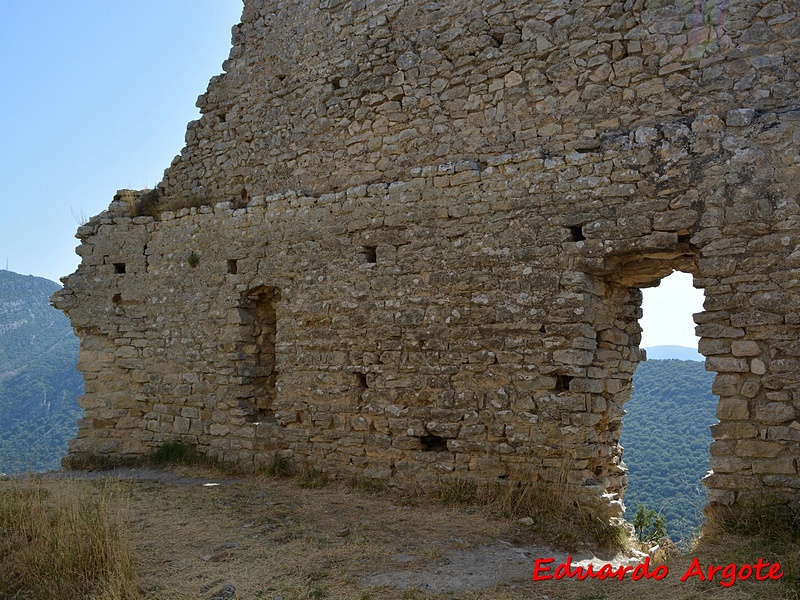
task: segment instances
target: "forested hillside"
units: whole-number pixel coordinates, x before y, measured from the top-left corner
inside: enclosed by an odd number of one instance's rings
[[[625,450],[623,458],[629,470],[628,489],[624,500],[627,508],[626,519],[631,520],[638,504],[642,503],[666,516],[668,533],[674,541],[686,541],[700,521],[700,513],[707,500],[700,481],[709,469],[709,448],[711,441],[709,426],[715,422],[716,397],[711,394],[711,386],[714,374],[704,370],[704,363],[695,361],[669,360],[649,360],[640,364],[634,376],[634,391],[631,399],[625,406],[628,414],[624,417],[621,442]]]
[[[77,429],[76,421],[80,413],[76,399],[82,392],[82,379],[76,369],[78,344],[66,317],[49,305],[49,296],[60,287],[54,282],[41,278],[0,271],[0,472],[11,473],[26,471],[39,471],[58,468],[60,457],[66,453],[68,439],[75,436]]]

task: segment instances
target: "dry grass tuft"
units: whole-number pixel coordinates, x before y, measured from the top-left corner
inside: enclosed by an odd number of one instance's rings
[[[758,555],[772,562],[778,562],[783,566],[784,584],[793,589],[793,598],[800,600],[800,511],[789,507],[779,500],[767,499],[750,505],[744,510],[731,511],[728,507],[717,505],[705,507],[705,518],[700,537],[694,549],[701,550],[708,548],[723,549],[737,561],[745,561],[750,557]]]
[[[125,519],[125,503],[120,497],[119,490],[106,483],[94,487],[63,480],[58,486],[46,486],[34,479],[6,481],[0,487],[0,563],[0,598],[35,598],[39,600],[81,600],[85,599],[120,600],[138,598],[128,541],[123,534]]]
[[[443,506],[452,506],[456,505],[463,506],[478,504],[478,486],[474,480],[457,477],[444,482],[439,489],[439,497]]]
[[[754,536],[775,541],[779,543],[800,543],[800,511],[792,509],[779,500],[772,500],[768,498],[757,503],[753,503],[742,510],[733,511],[727,507],[719,505],[708,506],[705,510],[705,520],[702,532],[704,539],[723,538],[734,534],[739,535]]]
[[[326,486],[328,482],[324,474],[313,467],[306,466],[301,471],[297,479],[297,482],[300,487],[304,489],[311,489],[320,488]]]
[[[576,507],[568,500],[570,496],[564,486],[557,483],[528,482],[502,483],[479,485],[474,481],[455,477],[440,487],[440,500],[444,506],[482,506],[495,516],[508,519],[530,518],[533,522],[532,530],[546,539],[570,549],[590,543],[611,550],[620,550],[625,548],[628,542],[627,534],[622,526],[609,525],[588,515]]]
[[[275,451],[270,461],[265,468],[266,474],[271,477],[282,478],[292,477],[293,471],[290,459],[278,451]]]
[[[353,479],[349,484],[350,488],[356,492],[364,495],[370,497],[387,494],[390,488],[384,481],[372,479]]]

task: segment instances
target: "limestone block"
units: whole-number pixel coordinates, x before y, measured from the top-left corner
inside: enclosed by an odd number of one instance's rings
[[[706,359],[706,370],[715,371],[719,373],[728,373],[732,372],[737,373],[744,373],[750,371],[750,367],[748,364],[747,360],[733,357],[711,356]]]
[[[764,404],[757,404],[755,407],[755,417],[757,421],[769,425],[780,425],[795,419],[797,415],[796,409],[790,404],[782,402],[768,402]]]
[[[133,414],[124,417],[120,417],[116,420],[115,427],[117,429],[141,429],[143,425],[142,415]]]
[[[734,440],[721,440],[717,439],[712,442],[710,446],[710,452],[711,456],[729,456],[734,454],[735,448],[737,442]]]
[[[137,358],[139,355],[139,350],[132,346],[120,346],[115,352],[115,356],[118,358]]]
[[[784,447],[780,444],[772,441],[763,441],[751,439],[737,441],[735,452],[736,456],[750,457],[773,458],[779,455]]]
[[[184,417],[194,419],[200,418],[200,413],[199,409],[192,407],[183,407],[180,411],[181,416]]]
[[[757,342],[744,340],[738,340],[731,343],[731,350],[732,354],[737,357],[747,357],[758,356],[761,352],[760,348]]]
[[[755,110],[751,108],[741,108],[728,111],[725,120],[726,125],[730,127],[744,127],[751,124],[755,116]]]
[[[179,434],[188,433],[190,425],[190,419],[183,417],[175,417],[173,421],[172,431]]]
[[[734,503],[736,498],[735,492],[728,490],[722,490],[709,487],[706,491],[709,503],[714,503],[724,505],[730,505]],[[710,480],[707,485],[711,484]]]
[[[592,427],[598,424],[602,419],[600,415],[592,413],[578,413],[580,414],[575,414],[570,417],[572,424],[587,427]]]
[[[797,442],[800,441],[800,426],[798,426],[797,421],[794,421],[791,426],[767,427],[767,439],[774,440],[784,440]]]
[[[741,395],[748,398],[754,398],[758,393],[760,389],[759,383],[755,381],[746,381],[742,386],[741,391]]]
[[[459,434],[460,424],[457,422],[444,422],[430,421],[425,424],[426,430],[431,433],[446,438],[453,438],[460,437]]]
[[[747,399],[742,397],[725,397],[720,399],[717,407],[716,414],[717,418],[721,420],[748,420],[750,413]]]
[[[592,363],[593,357],[593,352],[574,349],[567,349],[565,350],[556,350],[553,354],[553,359],[562,364],[584,366]]]
[[[729,340],[721,339],[714,339],[704,338],[699,341],[698,351],[705,356],[731,353],[731,343]]]
[[[713,437],[718,440],[739,439],[755,438],[758,434],[758,429],[752,423],[732,422],[726,422],[724,423],[718,423],[710,426]]]
[[[211,423],[209,427],[209,434],[213,436],[217,436],[221,437],[226,435],[230,432],[230,428],[226,425],[223,425],[219,423]]]
[[[738,375],[726,373],[721,373],[716,376],[712,385],[712,393],[719,396],[737,396],[742,386],[742,378]],[[708,370],[708,363],[706,363],[706,367]]]
[[[695,334],[702,338],[739,338],[744,336],[744,330],[739,327],[730,327],[715,323],[706,323],[698,325],[695,329]]]
[[[121,448],[121,440],[109,439],[110,440],[105,440],[96,444],[93,450],[100,454],[112,454],[118,452]]]
[[[88,411],[94,409],[102,408],[107,406],[107,400],[103,396],[94,394],[85,394],[78,397],[78,405]]]
[[[481,424],[477,424],[473,425],[465,425],[460,428],[458,439],[464,441],[480,441],[486,439],[487,429],[485,425]]]
[[[740,458],[725,456],[719,457],[711,457],[711,468],[718,473],[731,473],[740,471],[750,467],[750,463]]]
[[[676,231],[689,229],[698,220],[698,214],[695,210],[687,209],[681,209],[655,214],[653,218],[653,229],[663,231]]]
[[[777,458],[766,460],[761,459],[752,461],[752,469],[755,474],[788,474],[797,475],[797,459],[793,457],[786,457],[784,458]]]

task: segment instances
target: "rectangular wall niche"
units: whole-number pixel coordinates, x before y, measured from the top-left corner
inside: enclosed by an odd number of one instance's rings
[[[247,419],[252,422],[275,422],[273,407],[275,396],[277,374],[276,367],[275,352],[277,317],[277,308],[280,301],[280,291],[275,287],[260,286],[245,294],[243,309],[248,313],[243,320],[243,355],[240,366],[240,374],[251,381],[245,387],[250,393],[250,397],[245,399],[252,413]]]

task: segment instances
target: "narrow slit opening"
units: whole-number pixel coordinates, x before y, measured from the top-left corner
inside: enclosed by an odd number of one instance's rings
[[[368,389],[367,377],[366,373],[357,372],[359,373],[355,373],[358,387],[364,389]]]

